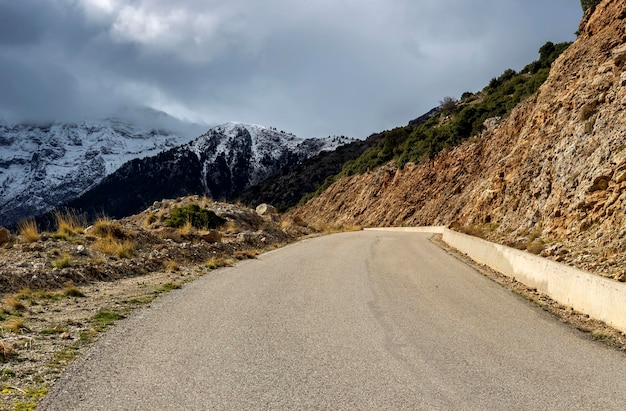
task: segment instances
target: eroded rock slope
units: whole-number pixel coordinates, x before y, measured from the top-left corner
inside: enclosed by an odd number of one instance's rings
[[[336,221],[368,226],[407,225],[450,225],[607,275],[624,279],[622,264],[626,247],[626,61],[626,3],[619,0],[605,0],[591,13],[587,13],[581,22],[579,38],[553,65],[549,78],[534,96],[521,104],[495,128],[451,150],[443,152],[429,162],[407,165],[401,170],[391,163],[370,173],[343,178],[322,194],[294,213],[309,220]]]

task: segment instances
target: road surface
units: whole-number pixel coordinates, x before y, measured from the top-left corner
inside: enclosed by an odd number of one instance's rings
[[[592,340],[477,273],[430,242],[427,234],[367,231],[334,235],[303,241],[210,274],[162,298],[123,321],[69,368],[38,409],[47,410],[280,410],[320,409],[335,410],[516,410],[626,409],[626,356]]]

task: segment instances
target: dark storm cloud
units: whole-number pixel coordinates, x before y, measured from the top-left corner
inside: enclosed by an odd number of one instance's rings
[[[0,0],[0,116],[8,120],[105,116],[118,105],[148,105],[191,120],[213,123],[233,120],[270,125],[305,136],[343,134],[364,137],[373,132],[400,125],[430,109],[445,95],[458,96],[465,90],[476,91],[508,67],[519,69],[537,57],[537,49],[547,41],[572,40],[582,13],[578,2],[570,0],[478,0],[471,2],[463,0],[347,0],[340,2],[325,0],[187,0],[174,2],[163,0]]]

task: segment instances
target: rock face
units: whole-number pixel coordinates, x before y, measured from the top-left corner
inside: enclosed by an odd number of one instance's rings
[[[369,173],[341,179],[321,195],[294,213],[312,223],[317,220],[336,221],[367,226],[451,224],[457,227],[480,227],[484,236],[517,246],[524,242],[558,243],[577,251],[570,253],[569,262],[613,277],[626,249],[626,90],[624,79],[626,71],[626,3],[620,0],[605,0],[581,21],[579,38],[554,64],[548,79],[535,96],[518,106],[511,115],[479,138],[442,153],[427,163],[406,165],[402,171],[391,164]]]

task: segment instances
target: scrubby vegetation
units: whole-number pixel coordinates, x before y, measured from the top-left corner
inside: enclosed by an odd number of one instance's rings
[[[67,239],[77,234],[83,233],[86,224],[86,220],[84,216],[72,210],[66,209],[56,210],[52,213],[56,224],[57,230],[54,236],[61,239]]]
[[[213,229],[218,228],[225,224],[226,220],[216,215],[213,211],[203,208],[196,204],[191,204],[184,207],[174,207],[172,211],[171,216],[166,222],[166,225],[176,228],[180,228],[188,224],[198,229]]]
[[[49,224],[26,221],[19,227],[19,236],[13,235],[0,249],[0,366],[0,409],[33,409],[49,385],[58,379],[60,372],[115,322],[125,317],[135,309],[151,302],[161,294],[174,290],[214,269],[234,264],[239,260],[254,258],[261,252],[269,250],[315,232],[303,219],[283,219],[278,216],[261,216],[254,210],[240,205],[216,202],[206,197],[193,196],[155,202],[140,214],[117,220],[101,215],[89,220],[76,212],[64,211],[57,213],[59,219],[50,219]],[[196,226],[211,226],[213,221],[222,225],[219,229],[208,231],[190,225],[195,221]],[[173,216],[184,224],[174,229],[164,225]],[[215,215],[223,218],[209,218]]]
[[[602,0],[581,0],[581,6],[584,12],[591,8],[595,8]]]
[[[384,132],[381,140],[375,147],[371,148],[358,158],[345,164],[339,175],[343,176],[366,172],[393,160],[401,167],[408,162],[421,162],[432,158],[444,149],[456,146],[471,137],[479,134],[483,129],[485,120],[496,117],[506,117],[516,105],[536,92],[548,77],[551,65],[554,61],[571,43],[554,44],[549,42],[539,49],[540,58],[528,65],[518,72],[509,68],[499,76],[492,79],[487,87],[477,93],[465,92],[458,101],[451,97],[444,98],[438,111],[426,121],[419,124],[414,123]],[[330,178],[323,187],[333,182],[335,178]]]
[[[33,218],[29,218],[20,222],[17,227],[18,231],[18,234],[24,242],[29,243],[35,242],[35,241],[39,240],[39,230],[36,222]]]

